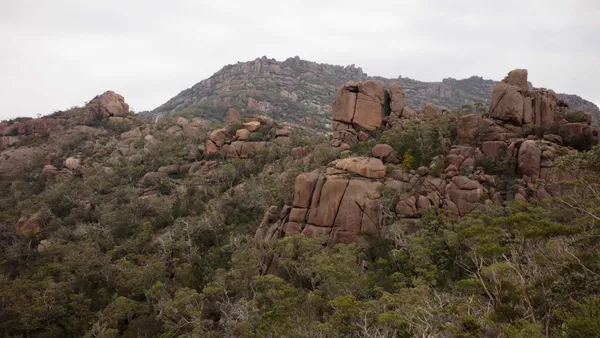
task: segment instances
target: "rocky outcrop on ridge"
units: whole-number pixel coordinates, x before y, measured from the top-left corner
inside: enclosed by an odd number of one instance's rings
[[[437,158],[429,165],[412,170],[393,165],[399,162],[393,148],[386,144],[376,144],[371,151],[372,157],[351,157],[335,160],[327,167],[299,175],[295,182],[293,204],[282,208],[272,207],[265,215],[255,235],[255,242],[266,247],[279,238],[298,234],[323,238],[325,244],[350,243],[368,244],[365,235],[382,233],[390,222],[411,222],[416,225],[423,214],[434,211],[458,217],[468,214],[481,205],[508,201],[551,198],[554,189],[550,170],[557,157],[573,152],[581,144],[572,142],[584,138],[587,146],[598,143],[598,129],[591,127],[590,114],[571,114],[566,103],[559,101],[552,90],[528,88],[527,70],[514,70],[495,87],[489,117],[473,114],[463,115],[456,120],[457,139],[444,158]],[[391,128],[402,133],[403,123],[426,123],[440,117],[446,110],[433,104],[425,104],[422,112],[411,111],[406,107],[404,91],[396,85],[386,88],[382,82],[370,81],[346,82],[339,88],[337,97],[332,106],[333,124],[332,146],[350,150],[350,145],[368,140],[375,132]],[[513,164],[505,169],[512,179],[508,181],[494,172],[487,173],[480,164],[486,161]],[[434,172],[439,163],[445,164],[442,172]],[[551,134],[555,130],[564,136]],[[273,267],[267,262],[266,269]]]
[[[415,110],[430,102],[437,106],[453,109],[477,103],[489,106],[491,102],[490,95],[497,82],[476,76],[460,80],[450,78],[444,79],[440,82],[424,82],[402,77],[391,79],[379,77],[370,77],[359,68],[352,66],[343,67],[306,61],[296,57],[281,62],[265,57],[226,66],[209,78],[180,93],[164,104],[150,112],[145,112],[140,115],[153,119],[171,114],[181,114],[209,119],[224,119],[223,112],[232,107],[247,115],[258,114],[267,115],[279,122],[289,122],[301,127],[323,132],[331,130],[331,104],[336,97],[339,84],[354,81],[376,80],[390,88],[390,95],[394,95],[393,85],[401,88],[406,95],[405,100],[395,100],[397,109],[401,104]],[[592,103],[574,95],[557,94],[558,98],[569,104],[572,110],[588,111],[593,114],[595,120],[600,121],[600,110]]]

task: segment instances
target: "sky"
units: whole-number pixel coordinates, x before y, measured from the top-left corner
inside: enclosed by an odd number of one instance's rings
[[[354,64],[370,75],[395,78],[401,76],[426,81],[440,81],[445,77],[464,78],[474,75],[500,80],[513,68],[527,68],[533,86],[551,88],[558,92],[576,94],[600,106],[600,0],[507,0],[499,1],[435,0],[407,1],[351,0],[255,1],[153,0],[0,0],[0,120],[23,116],[43,115],[84,103],[106,90],[115,90],[137,111],[154,109],[181,91],[210,76],[225,65],[265,56],[282,61],[296,55],[306,60],[341,65]]]

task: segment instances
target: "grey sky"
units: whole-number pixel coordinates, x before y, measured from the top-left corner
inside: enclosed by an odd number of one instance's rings
[[[370,75],[390,77],[404,76],[427,81],[438,81],[445,77],[463,78],[474,75],[500,80],[511,68],[527,68],[533,85],[552,88],[559,92],[574,93],[599,104],[600,97],[600,0],[461,1],[431,0],[389,1],[363,0],[243,1],[65,0],[0,0],[0,119],[43,114],[81,104],[108,89],[121,93],[135,111],[153,109],[181,91],[210,76],[224,65],[253,59],[264,55],[280,60],[297,55],[306,60],[345,65],[354,63]]]

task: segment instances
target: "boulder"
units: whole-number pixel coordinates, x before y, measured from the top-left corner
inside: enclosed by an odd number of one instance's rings
[[[372,152],[372,156],[378,158],[383,159],[389,156],[393,153],[394,153],[394,149],[390,146],[386,144],[377,144],[373,147]]]
[[[15,226],[15,231],[20,235],[32,234],[36,234],[40,232],[42,228],[55,218],[55,217],[51,212],[47,211],[40,211],[28,217],[24,217],[18,220]]]
[[[502,81],[503,82],[516,87],[522,92],[526,92],[529,88],[528,83],[528,71],[525,69],[517,69],[510,71],[507,75]]]
[[[532,178],[539,178],[540,172],[541,156],[542,152],[535,140],[525,140],[521,145],[518,152],[518,168],[521,175],[526,176]]]
[[[334,121],[336,121],[348,123],[352,123],[354,116],[356,106],[356,102],[358,91],[358,83],[350,81],[341,86],[338,90],[336,98],[332,106],[332,117]]]
[[[210,155],[218,153],[218,148],[214,142],[210,140],[207,140],[204,154],[206,155]]]
[[[402,117],[403,111],[406,105],[405,96],[399,84],[392,84],[389,86],[390,100],[390,107],[391,113],[398,117]]]
[[[358,83],[359,92],[357,96],[355,112],[352,123],[370,131],[377,130],[381,126],[384,113],[384,106],[386,103],[386,90],[381,82],[372,80],[370,80]]]
[[[82,167],[79,159],[74,157],[70,157],[66,159],[64,163],[65,167],[71,170],[76,171],[80,171]]]
[[[437,106],[435,104],[431,103],[427,102],[429,103],[425,103],[423,113],[424,119],[429,120],[433,120],[437,118],[441,115],[441,109]]]
[[[349,157],[351,158],[346,158],[335,161],[335,168],[342,170],[349,171],[356,173],[364,177],[371,178],[382,178],[386,176],[386,169],[383,163],[380,159],[364,157]]]
[[[472,211],[480,200],[484,193],[484,189],[478,181],[470,179],[464,176],[453,176],[451,182],[451,183],[447,189],[448,199],[445,201],[447,208],[459,214],[459,216],[463,216]]]
[[[457,121],[456,127],[457,133],[458,138],[465,140],[471,140],[477,136],[479,132],[479,125],[482,118],[478,115],[473,114],[469,114],[460,117]]]
[[[98,104],[99,102],[98,111],[100,116],[103,117],[116,116],[125,114],[129,113],[129,105],[124,101],[124,97],[112,91],[107,91],[98,97]]]
[[[491,117],[502,120],[512,122],[519,125],[523,124],[524,108],[524,98],[519,87],[513,86],[505,82],[499,82],[494,88],[492,95],[492,100]]]
[[[235,135],[238,140],[247,140],[250,135],[250,131],[246,129],[243,128],[236,131],[236,135]]]
[[[226,134],[227,131],[224,129],[219,129],[212,131],[209,136],[210,141],[211,141],[218,147],[222,147],[225,142],[227,137]]]
[[[334,121],[341,122],[371,131],[375,130],[381,126],[385,112],[385,107],[389,104],[386,90],[381,82],[372,80],[360,82],[348,82],[339,88],[336,99],[332,106],[332,115]],[[334,130],[341,130],[336,128],[334,125]]]
[[[410,218],[412,217],[416,217],[418,213],[416,203],[416,199],[414,196],[410,196],[398,202],[395,208],[395,210],[396,214],[401,215],[401,216]]]
[[[253,132],[257,131],[260,127],[260,122],[256,121],[250,121],[245,123],[244,122],[244,127],[251,132]]]

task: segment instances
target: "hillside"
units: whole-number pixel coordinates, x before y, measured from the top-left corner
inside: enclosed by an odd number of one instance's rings
[[[262,57],[254,60],[226,66],[209,78],[182,92],[151,112],[145,112],[140,115],[150,118],[176,113],[184,116],[223,119],[225,110],[232,107],[244,112],[266,114],[281,122],[286,122],[322,131],[331,129],[330,109],[340,84],[352,80],[376,79],[387,85],[395,83],[400,84],[407,97],[407,103],[412,108],[419,111],[427,101],[451,109],[480,102],[488,106],[490,96],[496,81],[488,80],[476,76],[460,80],[449,78],[444,79],[440,82],[424,82],[408,78],[389,79],[380,77],[370,77],[354,65],[345,67],[318,63],[302,60],[298,57],[289,58],[282,62]],[[581,110],[591,112],[595,120],[600,121],[600,109],[594,104],[575,95],[558,94],[559,98],[567,102],[573,111]]]
[[[315,67],[311,76],[330,81],[339,73],[356,76],[350,81],[310,86],[300,95],[285,74],[268,78],[291,83],[281,88],[265,80],[278,93],[285,90],[291,103],[325,99],[324,88],[336,89],[326,111],[313,107],[330,127],[328,135],[317,135],[283,119],[272,110],[260,115],[234,109],[241,83],[223,78],[211,98],[228,97],[233,107],[214,109],[215,117],[166,116],[155,122],[132,113],[124,97],[109,90],[91,99],[87,104],[37,119],[18,119],[0,122],[0,337],[113,337],[300,337],[305,338],[378,337],[599,337],[600,301],[600,135],[590,113],[574,112],[551,90],[530,88],[525,69],[514,70],[492,88],[485,105],[475,115],[468,106],[450,110],[431,103],[415,110],[405,85],[368,80],[359,69],[307,64],[302,67]],[[465,92],[474,93],[483,79],[458,81]],[[258,110],[276,105],[248,98]],[[228,68],[244,72],[244,63]],[[302,60],[287,60],[290,69]],[[269,68],[281,73],[285,72],[274,63]],[[202,90],[214,87],[207,79]],[[417,95],[431,87],[412,90]]]

